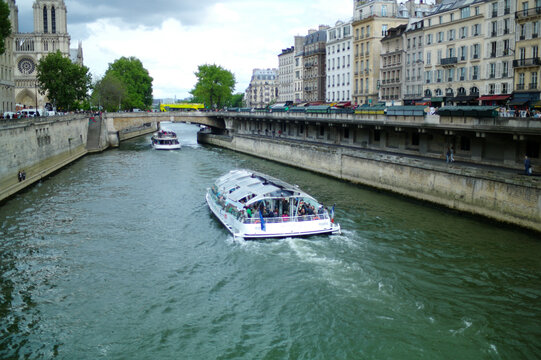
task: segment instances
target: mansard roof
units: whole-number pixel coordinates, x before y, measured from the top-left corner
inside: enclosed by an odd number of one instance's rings
[[[431,15],[442,13],[453,10],[458,9],[474,4],[482,3],[488,1],[486,0],[444,0],[439,4],[435,5],[434,9],[433,10],[430,14]]]

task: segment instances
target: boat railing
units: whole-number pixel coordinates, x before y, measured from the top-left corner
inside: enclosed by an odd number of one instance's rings
[[[270,217],[264,218],[265,223],[287,223],[291,222],[312,221],[316,221],[329,219],[329,215],[325,212],[324,214],[308,215],[292,217]],[[258,217],[254,217],[250,218],[245,218],[243,222],[245,224],[257,224],[261,223],[261,219]]]

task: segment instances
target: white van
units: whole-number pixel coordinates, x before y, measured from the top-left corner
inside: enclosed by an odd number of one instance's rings
[[[36,113],[36,109],[24,109],[20,111],[23,117],[29,117],[44,116],[48,116],[48,112],[47,111],[42,109],[38,109]]]

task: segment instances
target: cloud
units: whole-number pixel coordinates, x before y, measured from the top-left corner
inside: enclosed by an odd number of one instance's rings
[[[215,63],[234,72],[237,82],[236,92],[244,92],[249,83],[253,68],[274,68],[278,66],[277,56],[282,49],[293,45],[293,35],[307,35],[308,28],[316,28],[320,24],[332,25],[338,20],[351,19],[353,7],[351,0],[276,0],[272,1],[232,0],[65,0],[68,11],[68,28],[74,48],[77,42],[82,39],[85,63],[94,75],[103,75],[110,63],[123,56],[135,56],[141,60],[154,79],[154,97],[185,97],[194,86],[196,79],[194,75],[198,65]],[[32,0],[18,0],[20,29],[26,33],[34,30],[27,24],[33,24]]]

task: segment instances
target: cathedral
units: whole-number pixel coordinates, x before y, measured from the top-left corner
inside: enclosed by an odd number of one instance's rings
[[[65,56],[82,65],[83,61],[82,46],[80,42],[77,49],[70,49],[70,36],[67,31],[67,12],[64,0],[35,0],[33,5],[34,33],[20,33],[18,26],[18,10],[15,0],[6,0],[9,6],[12,29],[12,36],[6,39],[6,53],[0,57],[0,95],[2,102],[2,112],[15,111],[22,107],[29,108],[43,108],[49,104],[46,95],[42,95],[38,92],[36,79],[37,71],[36,67],[40,59],[58,50]]]

